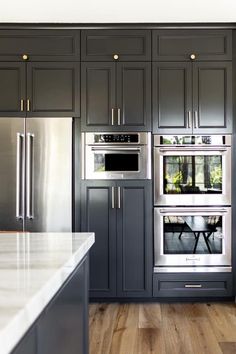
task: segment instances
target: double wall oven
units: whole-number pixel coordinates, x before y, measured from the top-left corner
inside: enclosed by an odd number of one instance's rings
[[[183,267],[183,271],[231,271],[231,136],[216,136],[206,135],[202,136],[154,136],[154,240],[155,272],[170,271],[175,271],[174,267]]]

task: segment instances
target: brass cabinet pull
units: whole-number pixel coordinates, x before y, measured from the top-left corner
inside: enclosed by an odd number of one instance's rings
[[[113,56],[114,60],[118,60],[119,59],[119,55],[118,54],[114,54]]]
[[[23,112],[24,110],[24,101],[22,98],[20,101],[20,111]]]
[[[191,60],[195,60],[196,59],[196,55],[192,53],[191,55],[190,53],[190,58]]]
[[[30,110],[30,101],[31,100],[27,99],[27,112],[31,111]]]
[[[22,57],[23,60],[28,60],[29,58],[27,54],[23,54]]]

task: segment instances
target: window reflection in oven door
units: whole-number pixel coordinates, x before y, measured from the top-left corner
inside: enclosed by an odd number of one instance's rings
[[[184,147],[154,147],[154,174],[155,190],[154,201],[155,205],[231,205],[231,148],[224,146],[222,147],[202,147],[198,148]]]
[[[198,207],[188,208],[173,208],[154,208],[154,234],[155,256],[155,267],[164,266],[231,266],[231,207],[202,208]]]

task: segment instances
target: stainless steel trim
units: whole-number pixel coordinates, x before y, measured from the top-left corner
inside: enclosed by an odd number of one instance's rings
[[[186,257],[186,261],[200,261],[200,257],[194,256],[188,256],[190,257]]]
[[[188,128],[191,128],[191,111],[188,111],[187,115],[188,114],[187,122],[188,120]]]
[[[26,150],[27,148],[26,167],[26,189],[27,187],[26,194],[27,192],[26,199],[26,216],[29,220],[34,218],[33,211],[33,143],[34,135],[30,133],[27,133],[27,145]]]
[[[121,187],[118,186],[117,189],[117,209],[120,209],[121,207]]]
[[[112,127],[114,124],[114,108],[112,108],[112,117],[111,115],[112,119]]]
[[[122,125],[121,124],[121,111],[119,107],[118,109],[118,126]]]
[[[129,147],[125,147],[121,146],[123,147],[117,146],[118,147],[112,146],[111,147],[106,145],[107,146],[100,147],[102,146],[94,146],[96,147],[92,146],[91,149],[93,151],[117,151],[115,152],[119,151],[123,152],[130,151],[128,152],[132,151],[136,151],[140,152],[141,150],[141,148]]]
[[[16,218],[19,219],[23,219],[22,206],[22,191],[23,163],[23,141],[24,135],[18,132],[17,135],[17,142],[16,161]]]
[[[198,128],[198,112],[196,111],[194,111],[194,128]]]
[[[202,288],[202,285],[200,284],[185,284],[184,287],[187,288]]]
[[[90,145],[99,146],[108,145],[110,146],[117,145],[117,142],[113,143],[96,142],[95,140],[95,136],[106,135],[118,135],[116,134],[123,135],[132,135],[134,134],[138,136],[138,142],[132,142],[124,144],[122,142],[122,146],[125,145],[133,146],[133,145],[137,146],[148,145],[151,140],[151,133],[149,132],[127,132],[121,131],[123,132],[88,132],[84,133],[85,135],[85,145]]]
[[[112,197],[111,206],[112,209],[115,209],[115,187],[112,186],[111,188],[112,192],[112,196],[111,194]]]
[[[207,273],[228,272],[226,273],[232,272],[232,267],[219,267],[215,266],[209,267],[196,266],[192,267],[187,266],[185,267],[173,266],[175,267],[154,267],[153,270],[154,273],[200,273],[202,272]]]

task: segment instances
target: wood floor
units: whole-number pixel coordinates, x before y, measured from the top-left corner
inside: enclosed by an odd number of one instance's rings
[[[214,303],[206,304],[200,303],[166,304],[153,303],[139,304],[121,304],[113,303],[107,304],[91,304],[89,320],[90,328],[90,354],[151,354],[149,353],[161,354],[236,354],[236,305],[233,303]]]

